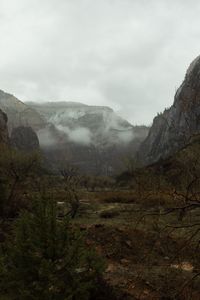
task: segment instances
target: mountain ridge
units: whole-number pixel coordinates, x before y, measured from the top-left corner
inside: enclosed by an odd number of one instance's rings
[[[20,126],[29,126],[29,125],[35,130],[37,130],[44,127],[45,125],[45,120],[34,110],[13,95],[3,91],[4,90],[0,90],[0,109],[5,112],[8,118],[8,129],[10,134],[12,130],[12,129],[17,127]]]
[[[40,146],[46,156],[55,168],[57,168],[58,163],[65,164],[72,164],[81,168],[83,173],[88,172],[94,174],[112,174],[122,167],[122,157],[132,156],[138,148],[141,142],[146,136],[148,131],[148,127],[142,126],[134,126],[127,121],[116,114],[113,109],[105,106],[96,106],[73,102],[50,102],[42,103],[28,102],[24,103],[16,98],[12,95],[2,91],[0,94],[0,108],[6,112],[8,119],[9,130],[10,136],[15,128],[31,127],[36,132],[39,139]]]
[[[192,135],[200,133],[200,62],[200,56],[198,56],[190,65],[187,71],[183,82],[175,93],[174,102],[171,107],[167,109],[162,113],[158,115],[154,118],[152,127],[150,128],[148,136],[143,142],[140,147],[138,155],[141,162],[145,165],[153,163],[157,161],[161,158],[165,158],[172,154],[183,147]]]

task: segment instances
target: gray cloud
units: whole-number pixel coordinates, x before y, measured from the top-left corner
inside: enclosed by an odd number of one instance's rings
[[[172,1],[164,0],[72,0],[34,0],[24,1],[0,0],[0,67],[0,89],[13,93],[23,101],[72,100],[95,105],[107,105],[112,107],[121,115],[127,118],[134,124],[150,124],[155,114],[172,104],[175,90],[183,79],[185,71],[189,64],[200,52],[200,4],[198,0],[176,0]]]
[[[48,127],[47,128],[41,129],[38,131],[37,130],[38,139],[39,137],[40,146],[43,148],[48,148],[55,147],[56,143],[57,145],[57,140],[55,138],[52,134]]]
[[[74,142],[75,143],[86,145],[89,145],[91,143],[92,135],[92,134],[88,128],[80,127],[74,128],[76,129],[71,129],[68,127],[60,125],[58,125],[57,128],[62,131],[66,133],[70,141]]]

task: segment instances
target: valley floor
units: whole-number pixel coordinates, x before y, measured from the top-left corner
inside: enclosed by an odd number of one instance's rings
[[[199,232],[194,235],[194,228],[185,229],[184,225],[191,221],[195,222],[198,220],[200,212],[190,213],[181,221],[176,211],[168,214],[167,199],[159,208],[154,197],[139,201],[134,198],[134,191],[108,191],[106,192],[84,192],[81,202],[79,215],[74,221],[86,235],[88,245],[93,245],[104,258],[106,262],[107,266],[104,277],[109,284],[122,294],[118,299],[146,299],[150,300],[163,299],[200,299],[200,279],[198,276],[199,264],[198,266],[199,257],[197,245],[200,237]],[[183,227],[177,229],[172,227]]]
[[[199,222],[200,210],[191,211],[182,218],[177,211],[169,212],[172,205],[171,198],[165,195],[151,194],[151,196],[139,198],[132,190],[122,190],[89,192],[85,191],[80,191],[80,205],[78,213],[73,220],[73,226],[77,226],[82,231],[86,238],[87,247],[94,247],[99,254],[104,258],[106,265],[106,269],[104,273],[104,278],[108,285],[113,289],[116,300],[129,300],[133,299],[142,300],[180,300],[196,300],[200,299],[200,267],[199,263],[200,259],[199,247],[200,233],[200,229],[196,230],[196,226],[186,227],[190,224],[195,224]],[[56,194],[60,203],[62,203],[62,192]],[[11,300],[5,297],[0,296],[0,300]]]

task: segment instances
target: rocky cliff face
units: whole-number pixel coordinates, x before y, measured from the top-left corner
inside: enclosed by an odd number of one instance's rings
[[[43,117],[37,112],[33,109],[22,102],[12,95],[4,92],[0,89],[0,109],[1,109],[7,114],[8,120],[8,126],[9,132],[11,132],[13,128],[20,126],[31,126],[35,131],[44,127],[46,123]]]
[[[27,127],[19,126],[21,127],[14,128],[11,134],[10,141],[11,141],[11,145],[15,148],[22,151],[29,152],[37,150],[39,150],[39,141],[37,135],[31,127]]]
[[[147,137],[141,146],[138,154],[141,161],[145,164],[153,163],[161,158],[165,158],[172,154],[183,147],[191,136],[200,132],[200,55],[191,64],[188,69],[183,82],[175,94],[174,104],[168,109],[161,114],[155,117],[151,128]]]
[[[1,110],[0,111],[0,144],[7,144],[9,141],[8,134],[7,121],[7,117],[5,113]]]

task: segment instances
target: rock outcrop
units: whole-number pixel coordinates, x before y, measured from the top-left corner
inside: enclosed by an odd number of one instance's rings
[[[9,140],[8,134],[7,121],[8,121],[7,116],[1,109],[0,112],[0,144],[8,144]]]
[[[165,158],[172,154],[186,145],[190,137],[194,135],[200,133],[200,56],[198,56],[191,64],[188,69],[183,82],[175,94],[174,104],[168,109],[154,118],[153,124],[145,141],[141,144],[138,155],[143,164],[147,165],[157,161],[162,158]]]
[[[10,141],[11,139],[11,145],[15,148],[19,150],[27,152],[31,152],[37,150],[39,150],[39,141],[37,135],[31,127],[27,127],[22,126],[15,128],[14,128],[11,134]]]
[[[13,130],[11,129],[21,126],[29,126],[33,128],[34,130],[38,130],[44,127],[45,127],[46,123],[44,118],[36,111],[27,105],[22,102],[18,99],[12,95],[4,92],[5,91],[0,90],[0,109],[4,111],[7,115],[8,119],[8,127],[9,133]]]

